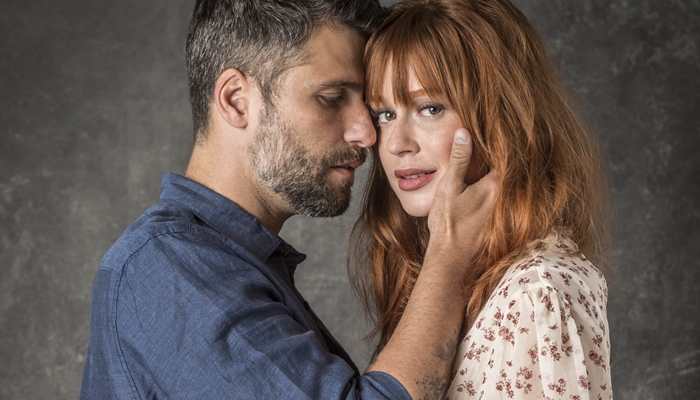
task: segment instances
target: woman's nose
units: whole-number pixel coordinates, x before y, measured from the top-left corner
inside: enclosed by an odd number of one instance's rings
[[[398,118],[385,126],[380,126],[379,138],[380,142],[384,141],[384,145],[389,153],[398,156],[408,153],[418,152],[418,147],[417,143],[414,139],[414,130],[410,123],[407,123]]]

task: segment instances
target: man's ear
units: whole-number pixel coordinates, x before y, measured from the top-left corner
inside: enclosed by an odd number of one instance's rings
[[[244,129],[248,124],[251,113],[251,102],[256,96],[251,92],[257,90],[256,83],[238,69],[231,68],[224,71],[217,80],[215,87],[214,97],[216,108],[221,117],[230,125],[235,128]]]

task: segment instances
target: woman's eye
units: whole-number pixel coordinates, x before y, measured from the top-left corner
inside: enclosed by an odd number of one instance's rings
[[[444,111],[445,107],[441,105],[437,104],[429,104],[420,107],[419,112],[421,115],[429,117],[438,115]]]
[[[377,119],[380,124],[383,123],[387,123],[395,119],[396,118],[396,114],[390,111],[382,111],[377,113]]]

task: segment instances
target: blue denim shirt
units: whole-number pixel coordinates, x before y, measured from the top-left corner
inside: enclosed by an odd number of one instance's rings
[[[161,199],[128,228],[104,257],[95,278],[91,305],[90,338],[80,399],[411,399],[402,385],[387,373],[373,372],[361,375],[346,353],[316,317],[293,285],[293,270],[305,257],[230,200],[182,176],[169,174],[163,177]]]

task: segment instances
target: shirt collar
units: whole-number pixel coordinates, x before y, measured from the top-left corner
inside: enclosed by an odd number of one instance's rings
[[[174,202],[188,209],[198,218],[211,228],[243,247],[260,260],[266,261],[273,253],[278,253],[290,264],[296,265],[307,257],[298,251],[264,226],[253,216],[244,210],[234,202],[206,187],[181,175],[175,174],[165,174],[162,180],[160,201]],[[289,274],[293,274],[293,269]]]

